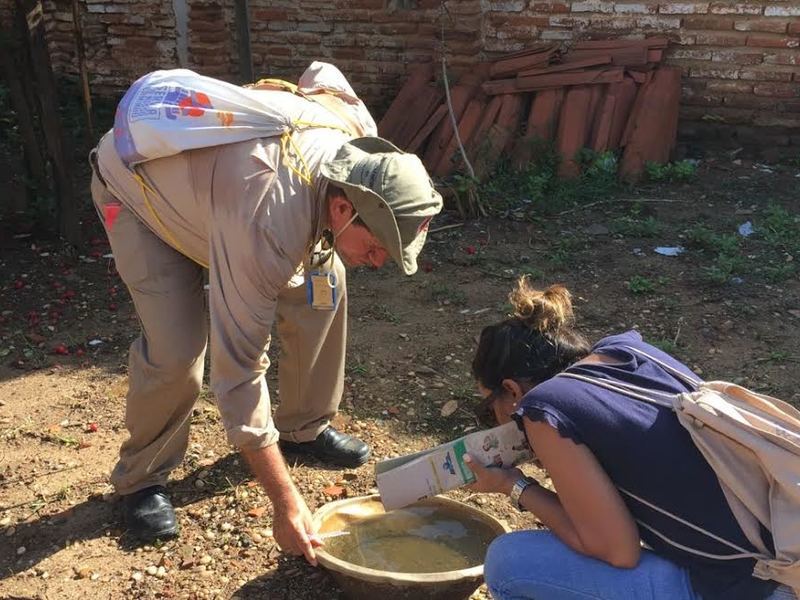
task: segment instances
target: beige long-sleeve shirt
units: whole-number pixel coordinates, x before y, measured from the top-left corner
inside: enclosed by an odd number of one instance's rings
[[[139,217],[157,236],[180,252],[209,269],[211,382],[230,443],[241,448],[256,448],[274,443],[279,438],[269,411],[269,395],[264,376],[269,364],[266,352],[275,315],[277,296],[285,286],[302,284],[302,265],[325,223],[324,204],[326,181],[316,175],[309,185],[282,162],[280,138],[259,139],[192,151],[142,164],[137,170],[148,186],[147,199],[133,173],[122,164],[114,148],[112,135],[107,134],[98,146],[98,168],[110,192]],[[294,133],[294,139],[311,173],[317,173],[320,162],[331,159],[349,136],[339,130],[319,128]]]

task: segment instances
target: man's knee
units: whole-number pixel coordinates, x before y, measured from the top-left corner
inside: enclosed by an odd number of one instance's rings
[[[141,360],[147,363],[148,370],[158,371],[162,379],[181,379],[186,378],[193,381],[199,385],[202,379],[203,366],[206,344],[205,339],[194,336],[182,336],[167,340],[162,340],[157,345],[150,341],[136,340],[131,349],[131,358],[134,363]]]

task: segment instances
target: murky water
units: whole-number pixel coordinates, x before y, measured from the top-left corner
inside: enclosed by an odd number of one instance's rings
[[[341,523],[341,528],[351,534],[327,540],[325,550],[330,554],[348,562],[369,568],[402,573],[426,573],[450,571],[482,565],[488,546],[497,534],[487,524],[463,514],[457,516],[442,507],[413,506],[383,514],[369,516],[355,515]]]

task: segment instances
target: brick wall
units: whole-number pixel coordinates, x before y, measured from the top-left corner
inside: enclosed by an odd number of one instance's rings
[[[619,0],[450,0],[445,21],[449,63],[454,75],[478,61],[522,48],[538,39],[567,43],[584,38],[665,34],[673,41],[667,61],[684,69],[684,91],[681,128],[684,136],[716,137],[736,135],[741,142],[774,145],[800,144],[800,0],[693,1]],[[438,59],[440,0],[250,0],[252,58],[257,76],[296,78],[309,62],[318,58],[338,65],[378,116],[402,84],[408,64]],[[80,0],[85,12],[83,18],[89,71],[95,93],[121,92],[132,79],[152,69],[184,65],[204,73],[237,81],[238,65],[233,0]],[[76,75],[69,3],[64,0],[46,0],[54,66],[62,72]]]

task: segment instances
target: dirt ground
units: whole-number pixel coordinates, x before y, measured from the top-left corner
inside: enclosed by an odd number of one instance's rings
[[[734,380],[800,404],[798,372],[800,348],[799,214],[800,171],[796,165],[766,166],[729,158],[703,161],[696,177],[687,183],[651,185],[566,212],[523,218],[514,211],[502,219],[462,223],[454,212],[437,217],[417,275],[403,279],[392,266],[381,271],[353,271],[350,276],[351,309],[346,391],[337,425],[373,444],[371,463],[354,470],[334,471],[314,462],[292,462],[292,474],[313,510],[331,499],[323,490],[335,484],[348,496],[375,492],[373,466],[377,460],[431,446],[477,426],[469,408],[475,400],[469,365],[480,328],[504,316],[508,291],[517,275],[528,273],[538,283],[564,282],[574,293],[578,321],[590,339],[636,327],[648,340],[675,354],[706,377]],[[0,242],[0,598],[255,598],[276,600],[339,599],[340,593],[327,573],[280,555],[271,537],[269,502],[226,442],[212,398],[205,393],[195,408],[189,452],[170,485],[182,528],[180,538],[156,547],[136,547],[118,524],[118,508],[106,479],[125,434],[123,419],[127,349],[138,329],[129,297],[116,274],[104,238],[97,237],[76,257],[54,242],[40,240],[6,224]],[[534,527],[533,517],[516,514],[504,498],[475,496],[461,490],[451,495],[491,512],[515,528]],[[684,246],[687,251],[673,258],[655,253],[657,246]],[[456,412],[443,418],[441,408],[451,399],[459,403]],[[749,220],[756,231],[746,238],[737,229]],[[96,231],[90,212],[85,227]]]

